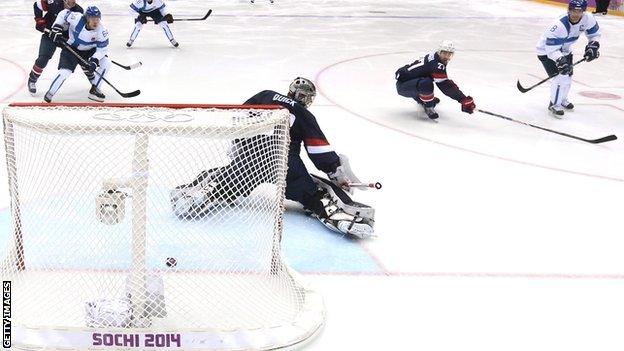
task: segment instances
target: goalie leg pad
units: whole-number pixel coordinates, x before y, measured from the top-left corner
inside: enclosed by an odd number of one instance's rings
[[[172,208],[172,212],[178,217],[184,219],[192,219],[201,217],[211,206],[211,193],[217,185],[215,181],[216,175],[220,170],[218,167],[210,170],[203,170],[191,183],[180,185],[170,191],[170,200]]]
[[[310,210],[314,216],[320,220],[325,226],[334,231],[355,236],[359,238],[367,238],[375,236],[374,229],[374,210],[372,207],[353,201],[346,192],[328,180],[313,175],[313,178],[320,190],[314,197],[317,197],[316,201],[320,201],[322,209]]]

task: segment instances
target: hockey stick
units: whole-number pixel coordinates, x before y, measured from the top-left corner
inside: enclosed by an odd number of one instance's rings
[[[212,9],[209,9],[208,11],[203,17],[199,18],[186,18],[174,19],[174,22],[179,21],[202,21],[207,19],[211,14],[212,13]],[[154,21],[154,20],[150,18],[148,21]]]
[[[98,72],[94,71],[95,75],[96,74],[118,93],[121,97],[128,98],[137,96],[141,93],[139,89],[128,93],[124,93],[120,91],[111,83]],[[76,52],[74,50],[70,45],[63,41],[60,42],[63,48],[68,50],[72,55],[76,57],[82,66],[89,67],[89,63],[84,59]]]
[[[519,80],[517,82],[517,87],[520,92],[525,93],[540,85],[554,77],[555,77],[559,74],[555,74],[557,75],[550,76],[531,86],[527,88],[522,87],[522,86]],[[577,65],[582,62],[586,61],[586,58],[583,58],[572,65],[573,67]]]
[[[373,188],[378,190],[382,188],[382,184],[378,182],[374,182],[376,183],[349,183],[348,185],[349,187],[360,188]]]
[[[601,138],[595,139],[586,139],[576,136],[561,132],[534,125],[529,123],[516,120],[502,115],[487,111],[479,109],[477,109],[479,112],[501,118],[510,121],[528,126],[545,131],[557,134],[563,136],[582,141],[594,144],[597,144],[615,140],[617,140],[617,135],[609,135]]]
[[[139,61],[139,62],[132,64],[128,66],[121,64],[113,60],[111,60],[112,63],[126,70],[130,70],[142,66],[142,62]]]

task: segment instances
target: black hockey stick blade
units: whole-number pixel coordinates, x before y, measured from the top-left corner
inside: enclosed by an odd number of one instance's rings
[[[139,61],[139,62],[132,64],[128,66],[121,64],[113,60],[111,60],[111,62],[120,67],[126,70],[129,70],[142,66],[142,62]]]
[[[136,90],[128,93],[125,93],[121,92],[115,88],[115,89],[119,95],[125,98],[129,98],[134,97],[140,95],[141,91],[140,90]]]
[[[174,22],[179,21],[202,21],[207,19],[211,14],[212,13],[212,9],[209,9],[208,11],[203,17],[199,18],[184,18],[174,19]],[[154,21],[151,18],[147,20],[150,21]]]
[[[617,140],[617,136],[615,135],[610,135],[605,137],[593,140],[589,140],[587,141],[593,144],[597,144],[612,141]]]
[[[531,89],[529,89],[522,87],[522,86],[519,80],[517,82],[517,87],[520,92],[525,93],[530,90]]]
[[[211,15],[212,11],[212,9],[209,9],[207,13],[201,18],[187,18],[179,19],[176,21],[201,21],[205,20]]]
[[[520,124],[541,130],[570,138],[589,143],[596,144],[602,143],[610,141],[617,140],[617,136],[613,135],[606,136],[598,139],[588,139],[582,138],[577,136],[562,132],[531,124],[526,122],[521,121],[502,115],[488,111],[477,109],[479,112],[500,118],[516,123]]]

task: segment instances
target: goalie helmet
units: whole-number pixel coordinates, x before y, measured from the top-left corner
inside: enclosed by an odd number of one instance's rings
[[[288,96],[298,102],[302,104],[307,108],[312,104],[316,95],[316,88],[314,84],[311,80],[297,76],[289,86],[289,91]]]
[[[450,53],[454,53],[455,51],[455,47],[453,42],[449,40],[443,40],[439,45],[438,49],[438,53],[442,51],[445,51]]]

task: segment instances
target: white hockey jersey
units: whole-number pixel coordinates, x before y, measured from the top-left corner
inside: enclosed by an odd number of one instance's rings
[[[168,11],[165,4],[163,0],[153,0],[152,3],[147,2],[147,0],[134,0],[130,6],[131,10],[137,13],[147,13],[151,12],[158,9],[163,16],[168,15]]]
[[[75,12],[65,9],[59,13],[55,21],[54,25],[60,25],[69,30],[69,38],[67,43],[73,47],[81,51],[86,51],[95,48],[97,48],[93,56],[94,57],[100,60],[107,54],[107,49],[109,42],[107,30],[101,22],[99,24],[94,30],[88,30],[86,27],[86,20],[82,13]]]
[[[537,51],[538,55],[547,55],[550,59],[555,61],[562,56],[568,55],[571,51],[571,45],[577,41],[581,33],[584,32],[589,41],[597,41],[600,37],[600,29],[596,20],[592,14],[585,12],[580,21],[576,24],[571,24],[567,14],[559,18],[541,37],[537,44]]]

